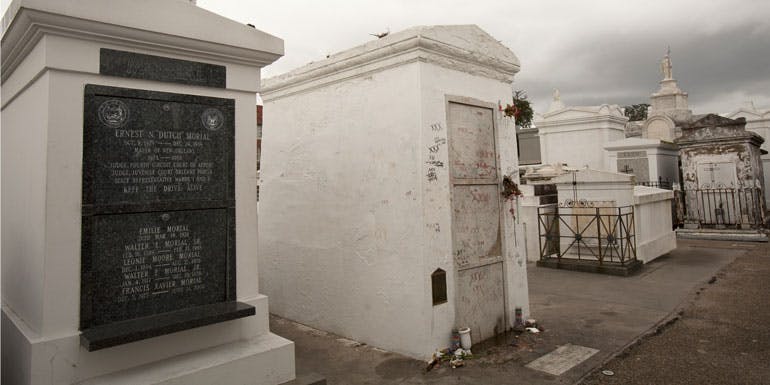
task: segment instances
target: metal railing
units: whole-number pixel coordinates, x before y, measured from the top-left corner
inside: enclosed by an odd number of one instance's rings
[[[727,188],[717,188],[715,189],[696,189],[683,191],[686,222],[696,223],[705,228],[735,228],[744,229],[764,227],[766,219],[764,203],[761,188],[745,188],[741,189]]]
[[[634,214],[633,206],[613,207],[558,207],[554,205],[538,208],[540,259],[544,260],[554,258],[593,261],[599,265],[626,265],[636,260],[636,244]]]

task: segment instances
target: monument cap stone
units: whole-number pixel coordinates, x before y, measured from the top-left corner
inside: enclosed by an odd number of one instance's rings
[[[264,80],[263,95],[269,94],[272,99],[290,87],[294,91],[316,83],[311,80],[323,79],[327,82],[337,80],[338,74],[359,66],[375,68],[387,62],[391,65],[417,60],[421,60],[444,67],[511,83],[515,74],[521,69],[519,59],[513,52],[476,25],[437,25],[435,26],[418,26],[390,34],[384,37],[332,55],[326,59],[308,64],[283,74]]]

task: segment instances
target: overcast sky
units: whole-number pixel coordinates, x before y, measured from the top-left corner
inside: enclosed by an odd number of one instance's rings
[[[459,24],[477,24],[512,50],[521,60],[521,71],[516,77],[513,88],[527,90],[537,112],[544,112],[550,103],[553,88],[558,88],[566,105],[627,104],[647,102],[649,94],[657,90],[660,77],[659,64],[667,46],[671,46],[674,76],[683,90],[689,92],[690,105],[695,113],[728,112],[751,99],[758,108],[770,108],[770,0],[608,0],[604,1],[506,0],[324,0],[198,0],[198,6],[243,23],[252,23],[259,29],[285,40],[285,56],[264,70],[264,77],[271,77],[375,38],[368,34],[387,31],[395,32],[416,25]],[[9,0],[0,0],[4,9]]]
[[[403,0],[330,0],[322,1],[300,0],[241,1],[231,0],[198,0],[199,6],[235,20],[253,24],[259,29],[285,39],[285,56],[264,71],[264,77],[273,76],[373,39],[369,34],[389,30],[394,32],[416,25],[454,24],[477,24],[512,50],[521,60],[521,71],[516,77],[513,87],[527,91],[538,113],[546,110],[551,101],[552,88],[558,88],[567,105],[592,105],[604,103],[628,104],[648,101],[649,94],[657,90],[660,77],[659,64],[667,46],[671,46],[674,76],[683,90],[689,93],[690,106],[696,113],[732,111],[747,100],[753,100],[757,108],[770,108],[770,1],[766,0],[561,1],[461,0],[437,1]]]

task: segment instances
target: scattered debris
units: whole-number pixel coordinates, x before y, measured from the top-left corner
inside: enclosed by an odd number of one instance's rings
[[[601,373],[606,376],[613,376],[615,374],[614,371],[610,370],[602,370]]]
[[[526,330],[527,331],[531,333],[536,333],[534,334],[540,333],[540,330],[538,328],[532,327],[527,327]]]
[[[470,358],[473,356],[471,351],[470,349],[466,349],[458,348],[454,353],[454,357],[459,357],[463,359]]]
[[[538,332],[542,332],[546,330],[540,325],[538,325],[537,321],[534,319],[528,319],[525,324],[524,326],[527,328],[533,328],[538,329]]]
[[[432,370],[435,366],[439,364],[441,360],[444,355],[442,352],[437,350],[438,351],[434,352],[431,358],[427,363],[426,371],[428,371]]]
[[[455,368],[464,366],[464,362],[463,358],[455,357],[450,360],[450,364],[453,369]]]
[[[431,371],[435,366],[440,366],[442,362],[449,362],[452,368],[455,368],[464,366],[464,360],[469,359],[473,357],[472,352],[468,349],[458,348],[453,351],[447,348],[443,350],[437,350],[427,362],[426,371]]]

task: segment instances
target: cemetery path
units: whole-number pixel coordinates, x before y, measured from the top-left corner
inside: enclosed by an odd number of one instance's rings
[[[508,334],[473,346],[474,359],[466,361],[466,367],[454,369],[445,364],[426,372],[424,362],[381,350],[301,325],[271,315],[271,331],[295,342],[297,375],[320,374],[331,384],[573,384],[626,348],[672,319],[697,295],[696,291],[703,286],[724,267],[738,260],[767,251],[767,245],[744,243],[680,240],[675,251],[644,266],[641,272],[631,277],[620,277],[543,268],[530,263],[528,274],[532,315],[546,331],[539,334],[525,334],[518,338]],[[566,354],[549,356],[553,362],[539,367],[552,373],[565,372],[556,375],[524,366],[566,344],[576,348]],[[594,383],[604,383],[604,378],[598,378]],[[509,345],[515,339],[517,346]],[[664,350],[661,361],[667,356]]]
[[[609,377],[598,372],[591,375],[582,383],[586,385],[599,384],[767,384],[770,378],[770,316],[770,302],[767,297],[770,290],[770,244],[760,244],[719,272],[713,282],[699,285],[696,294],[682,311],[680,319],[664,329],[658,334],[645,339],[622,355],[606,364],[605,368],[613,371],[614,375]]]

